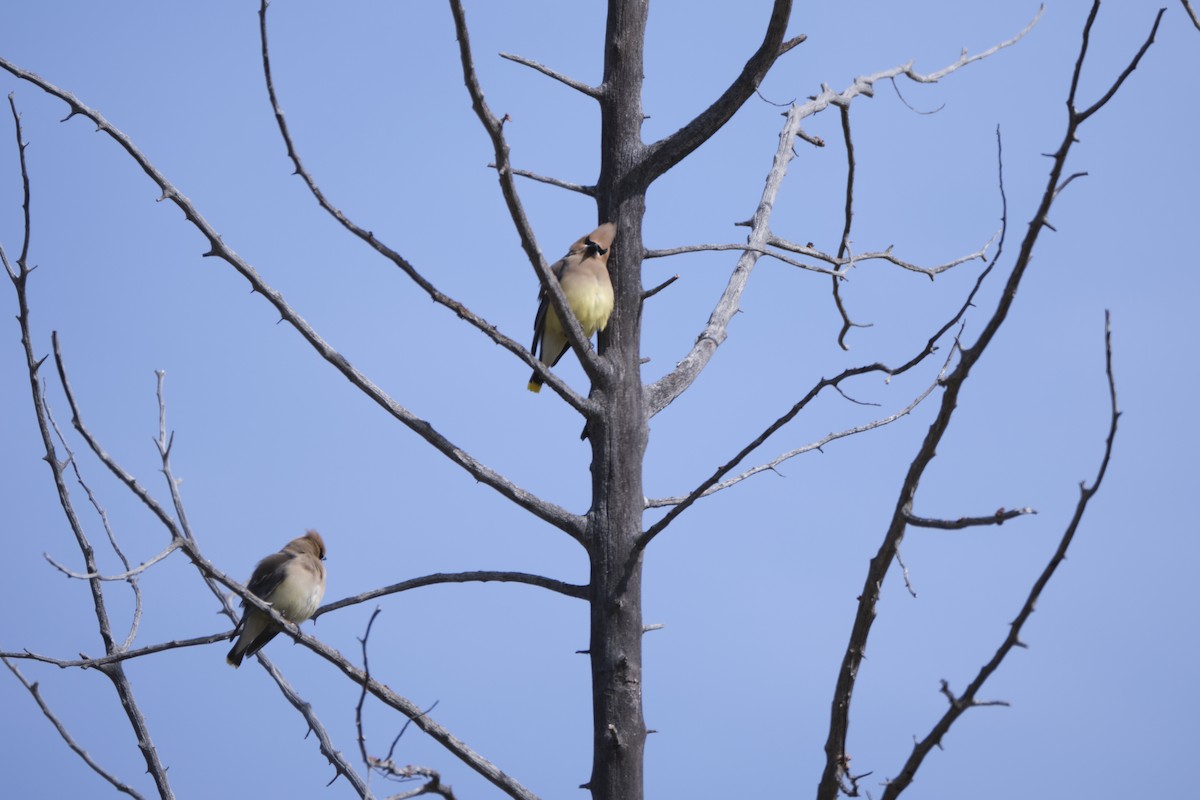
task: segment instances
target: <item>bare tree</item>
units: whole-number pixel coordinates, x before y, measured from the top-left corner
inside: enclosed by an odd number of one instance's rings
[[[643,555],[701,500],[833,442],[877,430],[928,404],[932,421],[899,484],[889,521],[865,575],[832,692],[817,797],[825,800],[867,792],[847,745],[855,686],[889,572],[911,589],[899,549],[910,527],[956,529],[1003,524],[1034,513],[1024,506],[952,519],[921,516],[914,510],[919,489],[960,404],[964,387],[1006,321],[1058,197],[1084,173],[1069,172],[1068,157],[1082,130],[1122,88],[1155,40],[1163,11],[1157,12],[1116,73],[1089,81],[1104,87],[1094,95],[1080,87],[1089,70],[1089,38],[1101,6],[1097,0],[1083,25],[1060,143],[1049,157],[1044,189],[1025,229],[1009,228],[1001,131],[996,134],[996,188],[1003,209],[997,233],[974,250],[928,265],[886,246],[856,251],[853,229],[858,171],[852,110],[879,87],[937,83],[1021,41],[1039,20],[983,52],[963,55],[928,73],[902,63],[787,104],[761,196],[745,221],[747,240],[649,249],[644,234],[648,194],[655,183],[717,134],[756,94],[771,68],[806,39],[788,34],[791,0],[775,0],[758,45],[724,91],[690,121],[657,141],[644,141],[643,79],[648,6],[646,0],[608,0],[602,80],[593,85],[521,55],[502,54],[594,101],[600,113],[599,176],[588,185],[515,167],[506,136],[507,115],[488,106],[462,0],[450,0],[463,79],[475,115],[491,143],[491,165],[526,259],[568,327],[568,336],[591,386],[586,396],[539,362],[523,343],[441,288],[436,267],[417,263],[338,206],[308,167],[282,109],[283,79],[272,71],[268,3],[259,10],[262,64],[269,100],[287,156],[312,198],[344,230],[406,276],[420,291],[543,378],[554,393],[579,414],[591,454],[590,503],[585,513],[571,512],[489,466],[470,446],[430,423],[341,353],[220,231],[134,141],[86,100],[1,57],[7,73],[59,99],[124,151],[207,242],[205,255],[236,271],[321,359],[359,393],[475,480],[584,548],[589,566],[587,583],[577,584],[530,572],[479,570],[406,578],[326,603],[317,616],[435,584],[501,581],[537,587],[587,603],[592,716],[591,773],[582,784],[596,800],[639,800],[644,788],[643,637],[653,628],[642,615]],[[232,625],[236,598],[274,616],[286,634],[358,687],[356,747],[337,742],[311,705],[263,652],[259,663],[316,737],[320,751],[360,797],[374,797],[371,775],[418,784],[393,796],[454,795],[436,767],[403,765],[395,750],[370,741],[362,721],[368,698],[397,713],[509,797],[530,799],[533,776],[516,776],[479,753],[405,693],[394,664],[371,666],[368,649],[375,613],[361,636],[361,653],[343,652],[288,623],[206,555],[207,533],[190,524],[171,460],[174,436],[167,427],[163,372],[159,372],[157,456],[165,482],[165,501],[122,464],[89,423],[86,400],[72,391],[70,350],[53,337],[49,362],[30,325],[34,211],[30,198],[38,173],[28,160],[18,101],[8,96],[24,193],[24,237],[0,250],[12,286],[34,416],[57,496],[86,566],[82,573],[56,563],[57,568],[88,586],[104,654],[62,658],[10,647],[0,655],[73,750],[116,790],[140,798],[138,790],[91,758],[16,664],[22,660],[102,673],[113,684],[159,797],[174,797],[171,775],[126,669],[133,659],[153,669],[159,653],[226,640],[230,631],[135,646],[143,607],[141,578],[178,550],[190,561]],[[849,361],[832,377],[815,377],[766,424],[688,491],[669,497],[649,497],[643,473],[652,420],[693,387],[727,337],[755,268],[763,257],[807,272],[824,286],[841,325],[830,333],[844,349],[858,321],[843,288],[851,270],[872,263],[929,276],[983,265],[950,315],[922,326],[919,345],[895,363]],[[617,299],[611,322],[594,349],[568,313],[522,200],[520,177],[595,199],[595,220],[580,220],[581,233],[596,221],[615,221],[619,235],[609,264]],[[664,376],[643,382],[642,311],[677,278],[644,286],[644,262],[700,251],[727,252],[733,261],[728,280],[691,347]],[[898,797],[912,782],[926,757],[967,709],[1000,703],[982,696],[987,681],[1021,640],[1022,627],[1065,554],[1108,467],[1119,416],[1109,333],[1105,328],[1109,421],[1100,464],[1081,492],[1052,557],[1031,586],[1007,634],[965,689],[941,683],[948,706],[883,785],[882,797]],[[845,218],[836,250],[822,250],[772,216],[798,148],[827,146],[804,128],[808,120],[831,110],[838,113],[846,164],[838,202]],[[852,387],[861,376],[895,377],[921,374],[924,388],[895,407],[798,447],[768,453],[771,437],[828,394],[854,402]],[[70,442],[80,442],[167,533],[156,554],[127,558]],[[90,503],[124,569],[103,575],[80,505]],[[109,583],[128,583],[134,600],[132,623],[123,639],[114,628]],[[46,394],[52,381],[64,392],[73,434],[60,428]],[[983,287],[1002,285],[994,302]],[[361,766],[344,751],[357,750]]]

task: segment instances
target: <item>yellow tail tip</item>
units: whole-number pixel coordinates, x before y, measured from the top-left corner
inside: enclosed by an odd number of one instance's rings
[[[527,389],[531,392],[535,393],[539,393],[542,387],[541,383],[530,381],[527,386]]]

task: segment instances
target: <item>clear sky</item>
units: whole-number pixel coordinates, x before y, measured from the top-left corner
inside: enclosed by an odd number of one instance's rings
[[[1172,1],[1156,43],[1118,96],[1084,128],[1067,170],[1088,172],[1061,195],[1008,321],[965,389],[959,411],[917,498],[917,514],[950,518],[1030,505],[1039,515],[967,531],[910,530],[902,549],[918,598],[890,573],[856,694],[848,750],[873,795],[944,709],[939,679],[960,691],[998,646],[1098,465],[1108,424],[1102,322],[1110,308],[1122,422],[1108,478],[1015,652],[982,694],[1013,705],[969,711],[926,762],[909,797],[1129,797],[1190,784],[1200,710],[1191,574],[1200,554],[1194,510],[1197,258],[1200,33]],[[247,578],[257,559],[312,527],[328,542],[329,600],[431,572],[510,568],[583,583],[587,559],[575,543],[478,484],[350,387],[223,262],[200,258],[206,244],[115,144],[40,90],[3,75],[23,115],[34,198],[31,297],[36,352],[46,354],[55,329],[89,426],[116,458],[165,502],[156,451],[155,370],[165,370],[174,467],[201,548],[224,571]],[[259,55],[257,2],[43,2],[0,10],[0,55],[73,92],[124,130],[241,254],[327,339],[380,386],[467,451],[531,491],[582,514],[588,506],[590,448],[578,441],[579,417],[551,392],[527,393],[528,368],[438,305],[320,210],[289,165],[267,102]],[[649,547],[645,577],[646,651],[648,797],[808,796],[818,780],[831,693],[868,560],[878,548],[904,472],[932,418],[933,401],[892,426],[809,453],[694,506]],[[527,341],[538,290],[488,165],[492,152],[463,87],[450,11],[442,3],[277,3],[270,16],[276,86],[304,161],[333,202],[506,334]],[[978,250],[999,227],[995,129],[1001,127],[1010,228],[1005,254],[965,327],[973,342],[1043,190],[1088,2],[1054,0],[1026,40],[933,86],[900,85],[909,110],[887,83],[852,108],[858,167],[854,245],[930,266]],[[371,670],[491,760],[544,798],[577,798],[591,766],[585,604],[529,586],[443,585],[384,598],[371,640]],[[905,361],[961,302],[982,265],[970,262],[933,280],[876,262],[857,266],[843,292],[856,328],[842,352],[828,277],[760,259],[725,343],[692,390],[653,420],[645,486],[652,498],[686,493],[821,379],[855,364]],[[299,718],[256,665],[228,669],[224,643],[143,658],[128,669],[178,796],[348,797]],[[41,555],[81,568],[41,454],[18,337],[15,294],[0,286],[0,522],[6,578],[0,585],[0,648],[68,657],[101,652],[86,586],[58,574]],[[592,84],[601,78],[603,3],[467,3],[480,78],[493,111],[506,114],[514,166],[584,184],[597,178],[599,118],[593,101],[496,53],[518,53]],[[764,99],[781,104],[911,60],[928,72],[1014,35],[1037,13],[1036,3],[799,3],[788,32],[810,38],[780,61],[761,89]],[[754,97],[728,127],[651,189],[644,237],[649,248],[743,240],[778,142],[782,109]],[[652,7],[646,52],[645,139],[668,135],[713,101],[757,46],[771,3],[659,2]],[[7,669],[0,674],[0,758],[6,796],[104,796],[111,790],[70,753]],[[736,260],[734,252],[646,261],[645,285],[681,278],[645,305],[643,378],[661,377],[692,346]],[[841,233],[845,161],[837,113],[825,112],[805,126],[829,146],[799,145],[771,224],[778,235],[834,252]],[[19,663],[93,757],[145,794],[154,794],[113,691],[101,674]],[[771,439],[746,466],[904,407],[935,377],[933,365],[889,384],[870,376],[845,387],[863,406],[830,394]],[[139,645],[227,629],[193,568],[177,554],[146,573]],[[311,653],[280,638],[267,651],[315,708],[340,749],[355,761],[354,688]],[[1111,2],[1100,12],[1080,93],[1087,103],[1103,91],[1145,39],[1157,4]],[[548,261],[596,223],[594,204],[578,194],[524,181],[521,194]],[[128,555],[139,563],[165,547],[168,534],[69,437]],[[500,795],[416,730],[408,731],[394,758],[439,769],[462,798]],[[21,249],[20,189],[11,120],[0,121],[0,239],[11,256]],[[373,602],[327,615],[310,630],[355,659]],[[368,748],[382,755],[403,720],[368,703]],[[129,627],[128,587],[108,587],[117,630]],[[70,413],[48,369],[50,403],[64,428]],[[558,370],[582,392],[587,384],[573,355]],[[104,534],[73,485],[95,544]]]

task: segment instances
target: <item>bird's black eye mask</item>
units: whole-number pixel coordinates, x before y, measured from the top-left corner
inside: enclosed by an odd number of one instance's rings
[[[585,248],[590,252],[600,255],[604,255],[609,251],[605,248],[601,248],[597,243],[589,239],[585,239]]]

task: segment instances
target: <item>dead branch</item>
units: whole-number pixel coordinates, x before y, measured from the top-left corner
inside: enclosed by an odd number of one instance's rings
[[[826,763],[818,790],[818,800],[833,800],[837,797],[842,760],[845,753],[852,693],[872,625],[875,619],[881,588],[897,548],[902,541],[919,483],[951,421],[963,384],[1006,318],[1031,260],[1034,248],[1046,222],[1064,171],[1067,157],[1083,122],[1106,103],[1132,71],[1154,38],[1163,12],[1159,10],[1148,38],[1130,63],[1099,101],[1084,112],[1075,111],[1075,95],[1091,28],[1099,7],[1096,0],[1084,28],[1083,41],[1073,75],[1068,101],[1068,121],[1061,144],[1054,155],[1046,186],[1037,210],[1022,241],[1014,265],[995,309],[986,322],[974,345],[963,349],[960,361],[944,382],[945,388],[940,409],[905,476],[892,520],[877,554],[870,562],[849,642],[844,655],[831,705],[831,720],[826,746]],[[1003,188],[1003,171],[1001,162],[999,183],[1004,210],[1002,217],[1005,231],[1007,226],[1007,209]],[[1000,257],[1004,241],[1003,233],[993,263]],[[884,797],[895,797],[901,789],[892,790]]]
[[[115,127],[97,111],[86,106],[72,94],[57,87],[37,75],[0,58],[0,68],[66,102],[71,110],[70,116],[81,115],[95,123],[98,129],[118,143],[162,190],[164,197],[181,209],[187,219],[210,243],[210,251],[205,254],[223,259],[248,280],[254,291],[263,295],[275,308],[282,318],[292,324],[314,350],[370,399],[473,477],[533,514],[577,539],[581,539],[584,522],[580,517],[521,488],[499,473],[486,466],[437,431],[429,422],[418,417],[393,399],[330,345],[286,302],[281,294],[266,283],[255,269],[224,243],[216,231],[185,196],[159,171],[125,134]]]
[[[74,739],[64,725],[53,712],[42,697],[38,683],[30,683],[19,670],[5,656],[0,656],[0,660],[5,664],[32,696],[45,717],[49,720],[68,747],[79,756],[89,768],[120,792],[138,800],[144,800],[142,795],[99,765]]]
[[[452,583],[483,582],[509,582],[541,587],[576,599],[587,599],[588,586],[572,584],[533,574],[505,571],[473,571],[456,573],[438,573],[411,579],[387,586],[366,591],[357,595],[328,603],[318,609],[311,618],[315,619],[324,614],[384,596],[427,586]]]
[[[872,96],[876,82],[904,75],[915,82],[933,83],[971,63],[990,56],[1002,49],[1013,45],[1027,34],[1041,17],[1040,9],[1033,21],[1014,37],[974,56],[963,53],[956,62],[928,75],[915,72],[909,64],[858,78],[840,94],[823,85],[821,93],[800,105],[793,105],[789,110],[759,204],[751,221],[751,232],[747,241],[757,250],[771,243],[770,218],[778,192],[794,154],[793,148],[803,120],[833,105],[847,105],[860,95]],[[727,337],[729,323],[738,311],[740,297],[759,256],[749,249],[738,260],[727,286],[692,348],[678,363],[675,369],[646,388],[647,407],[651,417],[672,402],[692,384]]]
[[[926,756],[937,746],[953,724],[967,710],[973,707],[1008,704],[1002,701],[980,701],[976,699],[983,686],[1014,648],[1024,646],[1020,638],[1021,630],[1032,614],[1043,591],[1063,561],[1081,522],[1089,502],[1099,489],[1110,461],[1120,416],[1112,360],[1111,323],[1110,314],[1105,312],[1105,359],[1110,408],[1110,424],[1100,465],[1091,486],[1081,482],[1079,498],[1072,516],[1053,555],[1032,587],[1021,609],[1011,624],[1007,635],[993,656],[982,668],[961,696],[955,697],[943,679],[942,690],[950,700],[949,707],[927,735],[913,746],[913,750],[897,777],[888,782],[883,795],[883,800],[893,800],[910,785]]]

